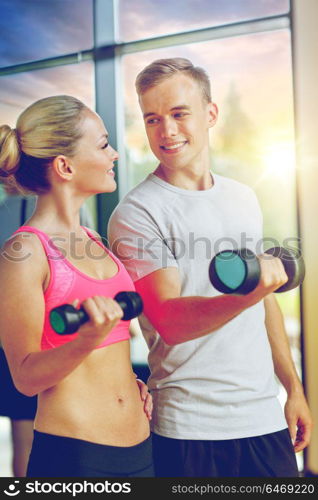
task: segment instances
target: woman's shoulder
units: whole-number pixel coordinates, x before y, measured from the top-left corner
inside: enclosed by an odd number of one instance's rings
[[[102,238],[100,234],[95,230],[90,227],[87,227],[82,225],[81,227],[87,232],[91,233],[94,237],[100,240],[102,240]]]
[[[19,233],[14,233],[6,240],[1,248],[1,259],[3,264],[21,264],[19,269],[25,268],[31,266],[35,268],[38,268],[47,261],[46,256],[42,243],[35,233],[24,231],[20,231]]]
[[[90,237],[92,237],[107,248],[108,248],[108,243],[106,238],[101,236],[98,232],[90,227],[82,226],[81,226],[86,232]]]

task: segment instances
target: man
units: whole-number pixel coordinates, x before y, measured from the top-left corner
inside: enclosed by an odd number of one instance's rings
[[[149,347],[150,387],[154,400],[153,428],[155,465],[158,476],[224,476],[297,476],[295,453],[308,445],[312,423],[309,410],[291,356],[281,312],[273,294],[287,279],[281,261],[260,256],[261,278],[258,287],[246,296],[220,295],[209,282],[208,271],[210,260],[219,250],[245,246],[258,254],[262,233],[262,216],[255,196],[251,189],[235,181],[210,172],[209,147],[209,130],[217,122],[218,108],[212,101],[208,76],[203,69],[194,67],[186,58],[156,60],[137,75],[136,86],[149,143],[159,162],[157,169],[126,196],[113,213],[109,225],[109,237],[112,248],[123,261],[144,301],[144,314],[139,321]],[[278,398],[274,370],[287,391],[288,397],[285,407],[285,420]]]

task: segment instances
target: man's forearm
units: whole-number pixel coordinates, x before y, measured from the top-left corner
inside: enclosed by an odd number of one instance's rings
[[[264,299],[264,301],[266,316],[265,322],[268,336],[271,347],[275,373],[286,390],[288,394],[299,391],[303,391],[301,382],[298,376],[292,357],[288,339],[285,328],[283,316],[275,297],[272,293]]]
[[[262,268],[260,280],[256,288],[246,295],[226,294],[208,298],[199,296],[181,297],[182,290],[181,281],[178,269],[172,268],[160,269],[149,274],[139,280],[135,281],[136,290],[141,294],[144,302],[144,313],[166,343],[172,345],[201,337],[218,329],[246,309],[254,305],[277,288],[286,282],[287,277],[284,271],[276,268],[275,262],[264,260],[261,264]]]
[[[254,304],[254,301],[250,300],[245,296],[231,295],[221,295],[213,298],[197,297],[183,297],[167,300],[160,305],[160,309],[152,318],[152,322],[166,343],[170,345],[175,345],[190,340],[201,337],[216,330],[224,325],[248,307]]]
[[[292,358],[287,335],[285,330],[283,316],[275,297],[272,294],[265,298],[266,325],[269,341],[271,346],[275,372],[287,392],[288,397],[284,407],[284,411],[290,434],[294,444],[295,453],[301,451],[309,444],[311,435],[312,425],[312,417],[306,400],[301,382],[299,378]]]

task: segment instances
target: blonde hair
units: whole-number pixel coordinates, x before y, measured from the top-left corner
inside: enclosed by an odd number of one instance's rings
[[[38,100],[23,111],[19,117],[15,129],[5,125],[0,126],[0,177],[4,178],[7,185],[15,185],[20,191],[40,194],[49,191],[50,185],[48,178],[48,169],[53,159],[60,154],[71,157],[75,153],[78,140],[82,137],[81,123],[83,112],[87,108],[82,102],[71,96],[59,95]]]
[[[197,82],[201,90],[203,99],[207,103],[212,101],[211,92],[211,87],[209,77],[205,70],[203,68],[194,66],[191,61],[185,58],[168,58],[166,59],[160,59],[156,60],[144,68],[137,76],[135,84],[138,95],[142,95],[149,89],[156,86],[164,80],[169,78],[179,73],[183,74]]]

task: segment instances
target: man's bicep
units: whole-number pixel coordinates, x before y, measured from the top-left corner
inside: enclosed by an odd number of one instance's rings
[[[142,296],[144,307],[144,313],[152,323],[157,321],[160,314],[160,309],[164,302],[171,299],[179,298],[181,293],[181,283],[178,269],[174,267],[168,267],[153,272],[135,282],[136,291]]]

